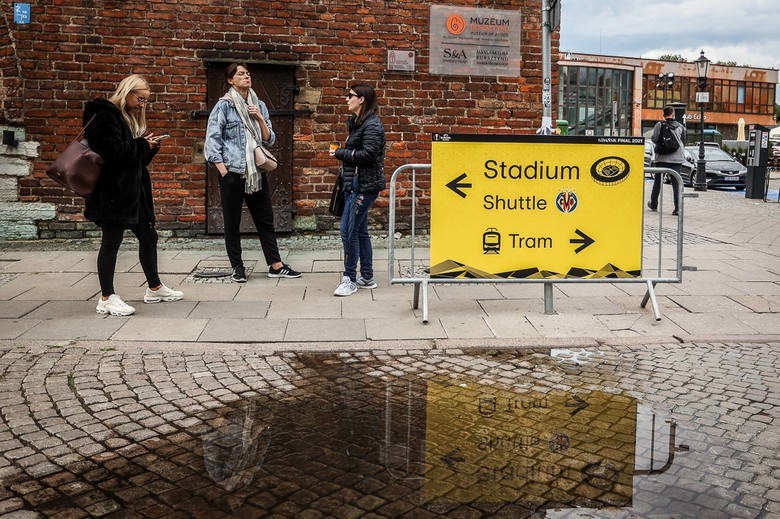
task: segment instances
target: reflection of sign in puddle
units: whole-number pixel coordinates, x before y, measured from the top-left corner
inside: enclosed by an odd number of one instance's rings
[[[553,391],[547,393],[506,391],[480,384],[446,385],[429,381],[427,388],[426,461],[431,469],[425,473],[424,496],[429,503],[526,502],[536,507],[558,506],[577,501],[578,506],[610,505],[625,506],[631,505],[636,431],[636,399],[627,396],[596,391],[572,393]]]

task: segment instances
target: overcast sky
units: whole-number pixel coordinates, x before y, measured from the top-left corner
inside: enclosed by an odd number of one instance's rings
[[[560,50],[565,51],[646,58],[657,58],[664,54],[678,54],[690,61],[696,60],[703,48],[706,57],[713,61],[736,61],[738,65],[766,68],[780,68],[780,0],[562,0]]]

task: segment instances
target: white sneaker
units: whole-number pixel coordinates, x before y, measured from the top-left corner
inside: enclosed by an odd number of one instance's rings
[[[171,289],[162,283],[161,286],[156,290],[152,290],[147,287],[144,297],[144,303],[157,303],[162,301],[169,302],[181,300],[183,297],[183,292]]]
[[[341,281],[335,290],[334,293],[335,296],[349,296],[357,292],[357,288],[356,283],[352,281],[348,276],[343,276]]]
[[[116,294],[112,294],[105,301],[99,295],[96,311],[99,314],[107,314],[119,316],[128,316],[135,313],[135,308],[129,305],[122,300],[121,297]]]
[[[378,286],[373,277],[369,279],[365,279],[359,274],[356,280],[356,284],[358,288],[369,289],[374,289]]]

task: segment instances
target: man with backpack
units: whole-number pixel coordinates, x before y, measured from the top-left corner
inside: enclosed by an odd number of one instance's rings
[[[686,136],[686,130],[684,126],[675,120],[674,115],[675,111],[673,106],[666,106],[663,110],[664,120],[656,123],[651,139],[655,146],[655,159],[653,166],[661,168],[668,168],[680,173],[684,157],[684,144]],[[650,200],[647,205],[651,211],[656,211],[662,182],[660,173],[655,173]],[[671,181],[674,198],[674,206],[673,215],[678,215],[678,201],[679,187],[676,178],[672,177]]]

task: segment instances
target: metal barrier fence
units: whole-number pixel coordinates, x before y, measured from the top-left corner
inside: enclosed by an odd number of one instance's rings
[[[389,190],[388,260],[388,284],[414,284],[413,308],[418,309],[422,299],[422,322],[428,324],[428,285],[433,284],[464,284],[543,283],[545,314],[555,314],[553,302],[553,284],[558,283],[645,283],[646,291],[640,305],[643,309],[650,300],[656,322],[661,320],[661,315],[654,287],[659,283],[680,283],[682,279],[682,260],[684,209],[683,183],[680,174],[668,168],[645,168],[645,174],[666,176],[671,175],[679,185],[675,264],[675,273],[671,276],[662,276],[663,222],[663,188],[659,196],[658,255],[657,267],[654,272],[650,269],[642,268],[642,275],[638,278],[594,278],[590,279],[572,278],[538,279],[430,278],[430,264],[425,264],[417,249],[417,217],[418,193],[424,190],[418,186],[418,171],[430,172],[431,164],[406,164],[396,169],[391,178]],[[396,234],[399,175],[409,173],[410,225],[411,248],[405,272],[396,277],[395,232]],[[645,236],[645,226],[643,225],[643,243]],[[425,180],[430,181],[429,172]]]

